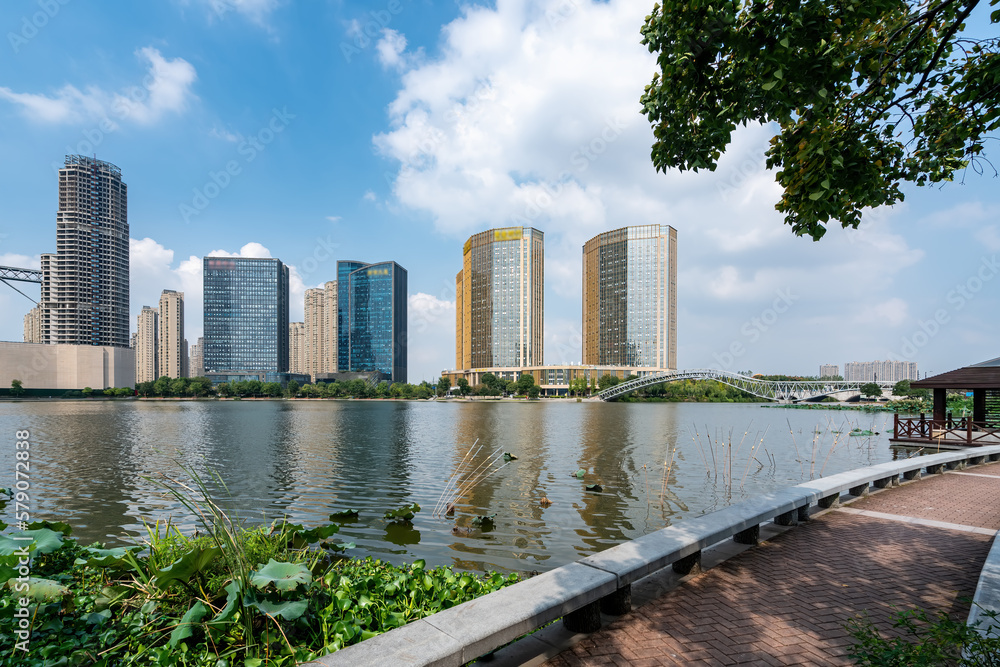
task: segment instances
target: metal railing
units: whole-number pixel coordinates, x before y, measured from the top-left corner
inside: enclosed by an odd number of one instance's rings
[[[715,380],[764,399],[779,401],[799,401],[842,392],[851,392],[860,394],[860,387],[870,382],[852,381],[770,381],[714,369],[691,369],[652,374],[613,386],[598,393],[597,397],[605,401],[610,401],[645,387],[663,383],[692,379],[696,380],[707,379]],[[875,383],[883,390],[891,390],[895,382],[880,381]]]

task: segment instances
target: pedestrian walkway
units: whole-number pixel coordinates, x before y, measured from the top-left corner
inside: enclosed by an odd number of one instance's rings
[[[964,621],[995,531],[1000,530],[1000,462],[948,473],[882,491],[814,515],[808,523],[784,531],[702,573],[686,577],[680,585],[607,624],[601,631],[588,635],[544,664],[558,667],[585,665],[851,665],[847,655],[852,640],[844,626],[848,620],[866,612],[882,631],[891,631],[890,616],[897,610],[920,608],[945,611]]]

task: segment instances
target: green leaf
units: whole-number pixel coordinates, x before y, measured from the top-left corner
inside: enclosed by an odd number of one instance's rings
[[[187,582],[192,576],[201,571],[213,560],[223,552],[219,547],[212,547],[205,549],[198,546],[193,546],[180,558],[169,566],[156,572],[155,577],[156,586],[161,590],[165,590],[169,584],[175,581]]]
[[[192,636],[193,632],[193,626],[199,623],[209,613],[209,608],[198,599],[182,617],[178,626],[172,631],[169,642],[170,647],[176,647],[183,640]]]
[[[27,581],[28,587],[27,595],[32,599],[39,602],[44,602],[57,601],[71,595],[70,589],[56,581],[40,578],[28,577]],[[17,581],[12,579],[7,582],[7,586],[12,590],[18,585]]]
[[[787,37],[783,37],[779,42],[783,47],[788,48],[790,45],[789,39]]]
[[[830,189],[831,185],[829,179],[825,179],[821,182],[821,186],[825,189]]]
[[[345,521],[359,518],[359,511],[354,509],[349,509],[338,512],[329,515],[329,519],[332,521]]]
[[[576,471],[576,472],[572,474],[579,479],[583,479],[586,473],[586,470],[581,468]]]
[[[824,193],[820,192],[814,192],[809,195],[809,199],[814,201],[820,199],[823,195],[824,197]]]
[[[294,620],[302,616],[305,612],[307,608],[307,600],[273,602],[265,600],[258,600],[247,605],[273,617],[279,617],[289,620]]]
[[[62,547],[63,535],[48,528],[39,528],[16,532],[9,535],[0,535],[0,556],[9,556],[20,551],[26,546],[33,555],[51,553]],[[29,539],[17,539],[19,538],[31,538]]]
[[[416,512],[419,512],[421,508],[418,503],[412,503],[411,505],[401,507],[397,509],[385,512],[384,518],[389,519],[405,521],[408,521],[414,518]]]
[[[280,562],[270,559],[266,566],[262,564],[258,565],[258,569],[251,577],[251,584],[263,591],[269,584],[273,584],[276,589],[282,591],[293,590],[301,584],[308,585],[312,580],[312,575],[308,567],[302,564],[296,564],[284,562]]]
[[[772,89],[777,85],[778,81],[774,80],[769,82],[762,84],[762,89],[766,91],[770,91]]]
[[[27,527],[30,530],[45,528],[62,533],[65,537],[71,535],[72,531],[72,527],[63,522],[51,522],[42,520],[30,523]]]
[[[124,557],[130,552],[141,551],[142,547],[136,546],[131,547],[119,547],[112,549],[103,549],[92,547],[87,547],[84,549],[90,556],[86,558],[78,558],[74,561],[76,565],[85,565],[89,567],[111,568],[124,569],[132,569],[132,564]]]

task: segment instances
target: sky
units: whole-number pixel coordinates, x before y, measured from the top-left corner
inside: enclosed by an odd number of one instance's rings
[[[499,0],[494,3],[388,0],[365,3],[331,0],[168,0],[152,3],[90,3],[79,0],[9,0],[0,6],[0,265],[37,268],[42,252],[54,252],[58,168],[68,153],[92,155],[120,166],[129,196],[132,331],[142,305],[156,305],[163,288],[185,291],[187,339],[195,343],[202,330],[201,258],[209,254],[278,257],[292,268],[291,319],[302,320],[304,290],[335,278],[336,260],[395,261],[408,270],[409,380],[432,380],[454,365],[455,274],[461,268],[463,243],[470,235],[488,228],[527,224],[545,232],[545,360],[547,364],[581,363],[582,245],[597,233],[630,225],[661,223],[678,229],[678,367],[816,375],[820,364],[891,359],[917,361],[920,372],[934,374],[1000,356],[1000,182],[992,172],[929,188],[906,187],[903,204],[868,212],[859,230],[832,228],[820,242],[794,236],[774,207],[780,191],[762,161],[773,126],[738,129],[716,172],[656,172],[650,163],[651,132],[638,101],[655,70],[655,57],[640,44],[639,30],[653,0]],[[22,341],[22,319],[33,303],[0,284],[0,340]],[[969,28],[989,36],[984,7]],[[37,285],[14,283],[37,300]]]

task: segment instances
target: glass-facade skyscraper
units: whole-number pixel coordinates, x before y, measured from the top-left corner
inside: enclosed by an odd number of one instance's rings
[[[391,376],[391,382],[407,382],[407,271],[395,262],[390,261],[372,264],[355,261],[337,261],[337,363],[339,372],[378,372]]]
[[[237,375],[241,373],[287,372],[289,363],[289,269],[280,260],[272,258],[205,257],[203,261],[204,275],[204,332],[203,361],[205,374]]]
[[[603,233],[589,240],[583,247],[583,364],[676,369],[676,333],[677,231],[668,225],[642,225],[627,227]]]
[[[529,226],[486,230],[467,239],[463,249],[463,267],[456,277],[456,368],[461,369],[504,367],[522,367],[542,364],[544,355],[544,234]]]

